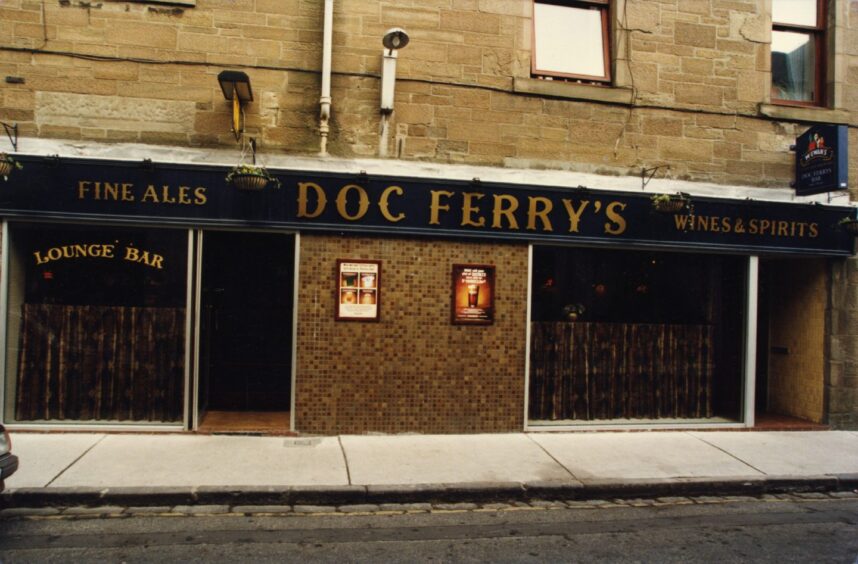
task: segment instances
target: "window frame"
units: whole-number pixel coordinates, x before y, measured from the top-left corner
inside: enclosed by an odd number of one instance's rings
[[[804,34],[811,37],[813,42],[815,51],[814,62],[814,95],[812,100],[808,101],[780,99],[770,95],[771,103],[779,105],[807,107],[825,107],[827,96],[826,90],[827,60],[827,38],[828,34],[827,23],[828,16],[826,0],[816,0],[817,21],[815,26],[781,23],[774,21],[774,14],[772,14],[772,32],[780,31]],[[769,59],[771,63],[773,52],[770,45],[770,52]],[[770,69],[770,82],[773,83],[773,76]]]
[[[610,0],[532,0],[531,35],[531,76],[535,78],[559,78],[585,82],[600,85],[610,85],[613,79],[612,74],[610,22],[611,18],[612,8]],[[600,12],[602,27],[602,42],[604,69],[604,74],[600,76],[579,74],[537,69],[536,45],[537,35],[535,11],[537,4],[545,4],[566,7],[596,9]]]

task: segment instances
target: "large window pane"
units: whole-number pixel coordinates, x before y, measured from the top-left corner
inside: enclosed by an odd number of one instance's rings
[[[185,361],[185,314],[187,267],[187,232],[179,231],[106,228],[15,225],[10,228],[10,271],[6,377],[7,385],[6,419],[22,422],[53,421],[110,422],[178,422],[182,420]]]
[[[783,31],[772,31],[772,91],[771,95],[773,99],[813,102],[815,95],[815,70],[816,58],[813,36],[809,34]]]
[[[535,67],[537,72],[564,74],[593,77],[605,77],[604,40],[602,18],[602,10],[537,3],[534,5]]]
[[[772,21],[777,24],[784,24],[808,26],[815,27],[817,24],[817,0],[772,0]]]
[[[741,415],[746,258],[657,252],[534,247],[530,366],[529,417],[533,422],[658,420],[662,421],[705,420],[712,422],[738,421]]]

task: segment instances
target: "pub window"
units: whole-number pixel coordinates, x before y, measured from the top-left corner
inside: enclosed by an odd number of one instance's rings
[[[610,82],[610,62],[608,28],[609,0],[576,1],[572,0],[535,0],[533,14],[533,42],[532,75],[546,78],[552,77],[597,82]]]
[[[712,423],[729,423],[741,420],[746,264],[745,257],[657,252],[553,247],[534,247],[528,420],[535,425],[634,422],[648,420],[656,423],[694,421]]]
[[[5,419],[9,422],[176,423],[182,422],[185,373],[185,335],[188,238],[186,231],[13,224],[9,230],[9,273]]]
[[[823,0],[772,0],[772,19],[773,23],[771,53],[771,98],[774,102],[803,105],[822,105],[824,101],[823,85],[825,81],[824,72],[826,33],[826,17]]]

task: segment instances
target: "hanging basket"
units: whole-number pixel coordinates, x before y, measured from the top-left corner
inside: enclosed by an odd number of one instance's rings
[[[840,225],[842,229],[848,233],[853,236],[858,236],[858,219],[849,219],[841,221]]]
[[[687,200],[679,197],[672,197],[669,199],[663,199],[653,200],[652,204],[654,209],[658,212],[663,213],[676,213],[681,211],[687,206]]]
[[[237,189],[247,191],[259,191],[264,189],[269,183],[269,179],[265,176],[261,174],[234,174],[231,179],[231,182]]]

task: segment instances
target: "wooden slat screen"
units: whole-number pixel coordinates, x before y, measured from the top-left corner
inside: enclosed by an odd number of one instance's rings
[[[577,420],[687,418],[712,417],[713,327],[707,325],[596,323],[592,322],[532,322],[529,403],[529,419],[534,420]]]
[[[182,420],[182,400],[184,384],[184,308],[173,308],[23,304],[17,381],[16,416],[17,421],[59,420],[148,421],[173,422]]]

